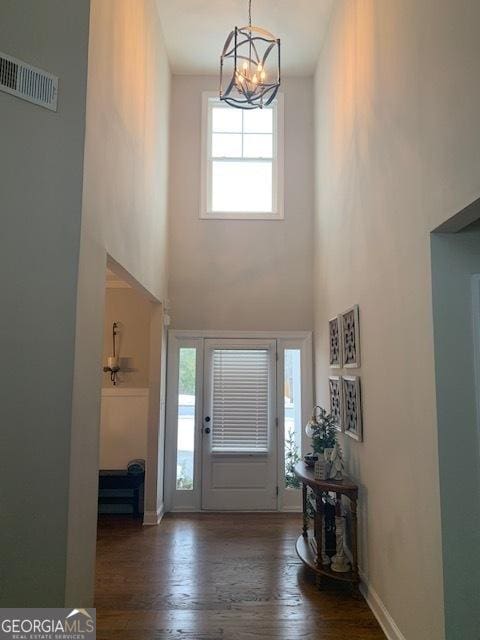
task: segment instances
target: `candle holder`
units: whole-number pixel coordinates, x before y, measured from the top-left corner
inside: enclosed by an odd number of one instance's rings
[[[103,367],[103,371],[106,373],[110,372],[110,379],[113,385],[116,386],[118,379],[117,375],[120,370],[119,359],[116,354],[117,350],[116,343],[117,333],[118,335],[119,322],[114,322],[112,326],[112,337],[113,355],[107,358],[107,366]]]

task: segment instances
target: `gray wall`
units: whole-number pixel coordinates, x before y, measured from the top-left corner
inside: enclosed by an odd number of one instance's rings
[[[200,198],[202,91],[217,91],[218,78],[201,76],[174,76],[172,86],[169,243],[169,298],[171,302],[172,327],[179,329],[288,330],[311,330],[313,321],[312,311],[313,219],[313,136],[312,81],[308,78],[288,78],[283,81],[285,132],[285,219],[281,221],[239,220],[199,220]]]
[[[439,463],[441,498],[446,631],[447,640],[460,640],[477,637],[480,627],[480,516],[479,489],[480,485],[479,444],[476,409],[479,380],[475,378],[472,296],[472,274],[480,274],[480,222],[456,234],[432,234],[432,271],[438,428]]]
[[[0,92],[1,149],[0,160],[0,272],[2,296],[0,319],[1,353],[3,362],[0,389],[0,504],[1,514],[0,541],[2,573],[0,588],[0,606],[63,606],[66,564],[68,489],[77,276],[80,233],[89,11],[89,0],[2,0],[0,4],[0,50],[60,76],[58,112],[55,113]]]

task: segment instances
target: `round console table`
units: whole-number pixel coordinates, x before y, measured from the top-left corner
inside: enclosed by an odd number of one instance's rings
[[[321,586],[322,576],[356,585],[359,583],[357,558],[357,514],[358,486],[345,476],[342,480],[315,480],[313,469],[307,467],[302,460],[295,467],[294,472],[302,484],[303,506],[303,531],[296,543],[296,550],[299,557],[305,565],[315,572],[318,586]],[[328,564],[324,564],[322,560],[322,547],[328,556],[335,554],[335,549],[325,549],[325,509],[326,499],[329,494],[335,494],[335,512],[337,516],[341,516],[341,507],[342,495],[350,500],[351,532],[350,550],[351,554],[351,570],[347,572],[337,572],[332,570]],[[313,532],[309,531],[310,518],[308,514],[308,488],[310,488],[313,495]]]

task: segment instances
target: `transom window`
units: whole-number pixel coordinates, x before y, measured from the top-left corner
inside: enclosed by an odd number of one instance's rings
[[[206,218],[265,219],[283,219],[282,169],[283,165],[283,142],[281,138],[281,123],[280,103],[276,101],[263,109],[246,110],[234,108],[207,94],[204,99],[203,164],[202,179],[202,202],[201,217]]]

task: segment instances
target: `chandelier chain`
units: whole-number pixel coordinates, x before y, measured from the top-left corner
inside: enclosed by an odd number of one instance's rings
[[[249,26],[251,27],[252,22],[251,15],[251,8],[252,0],[249,0]]]

